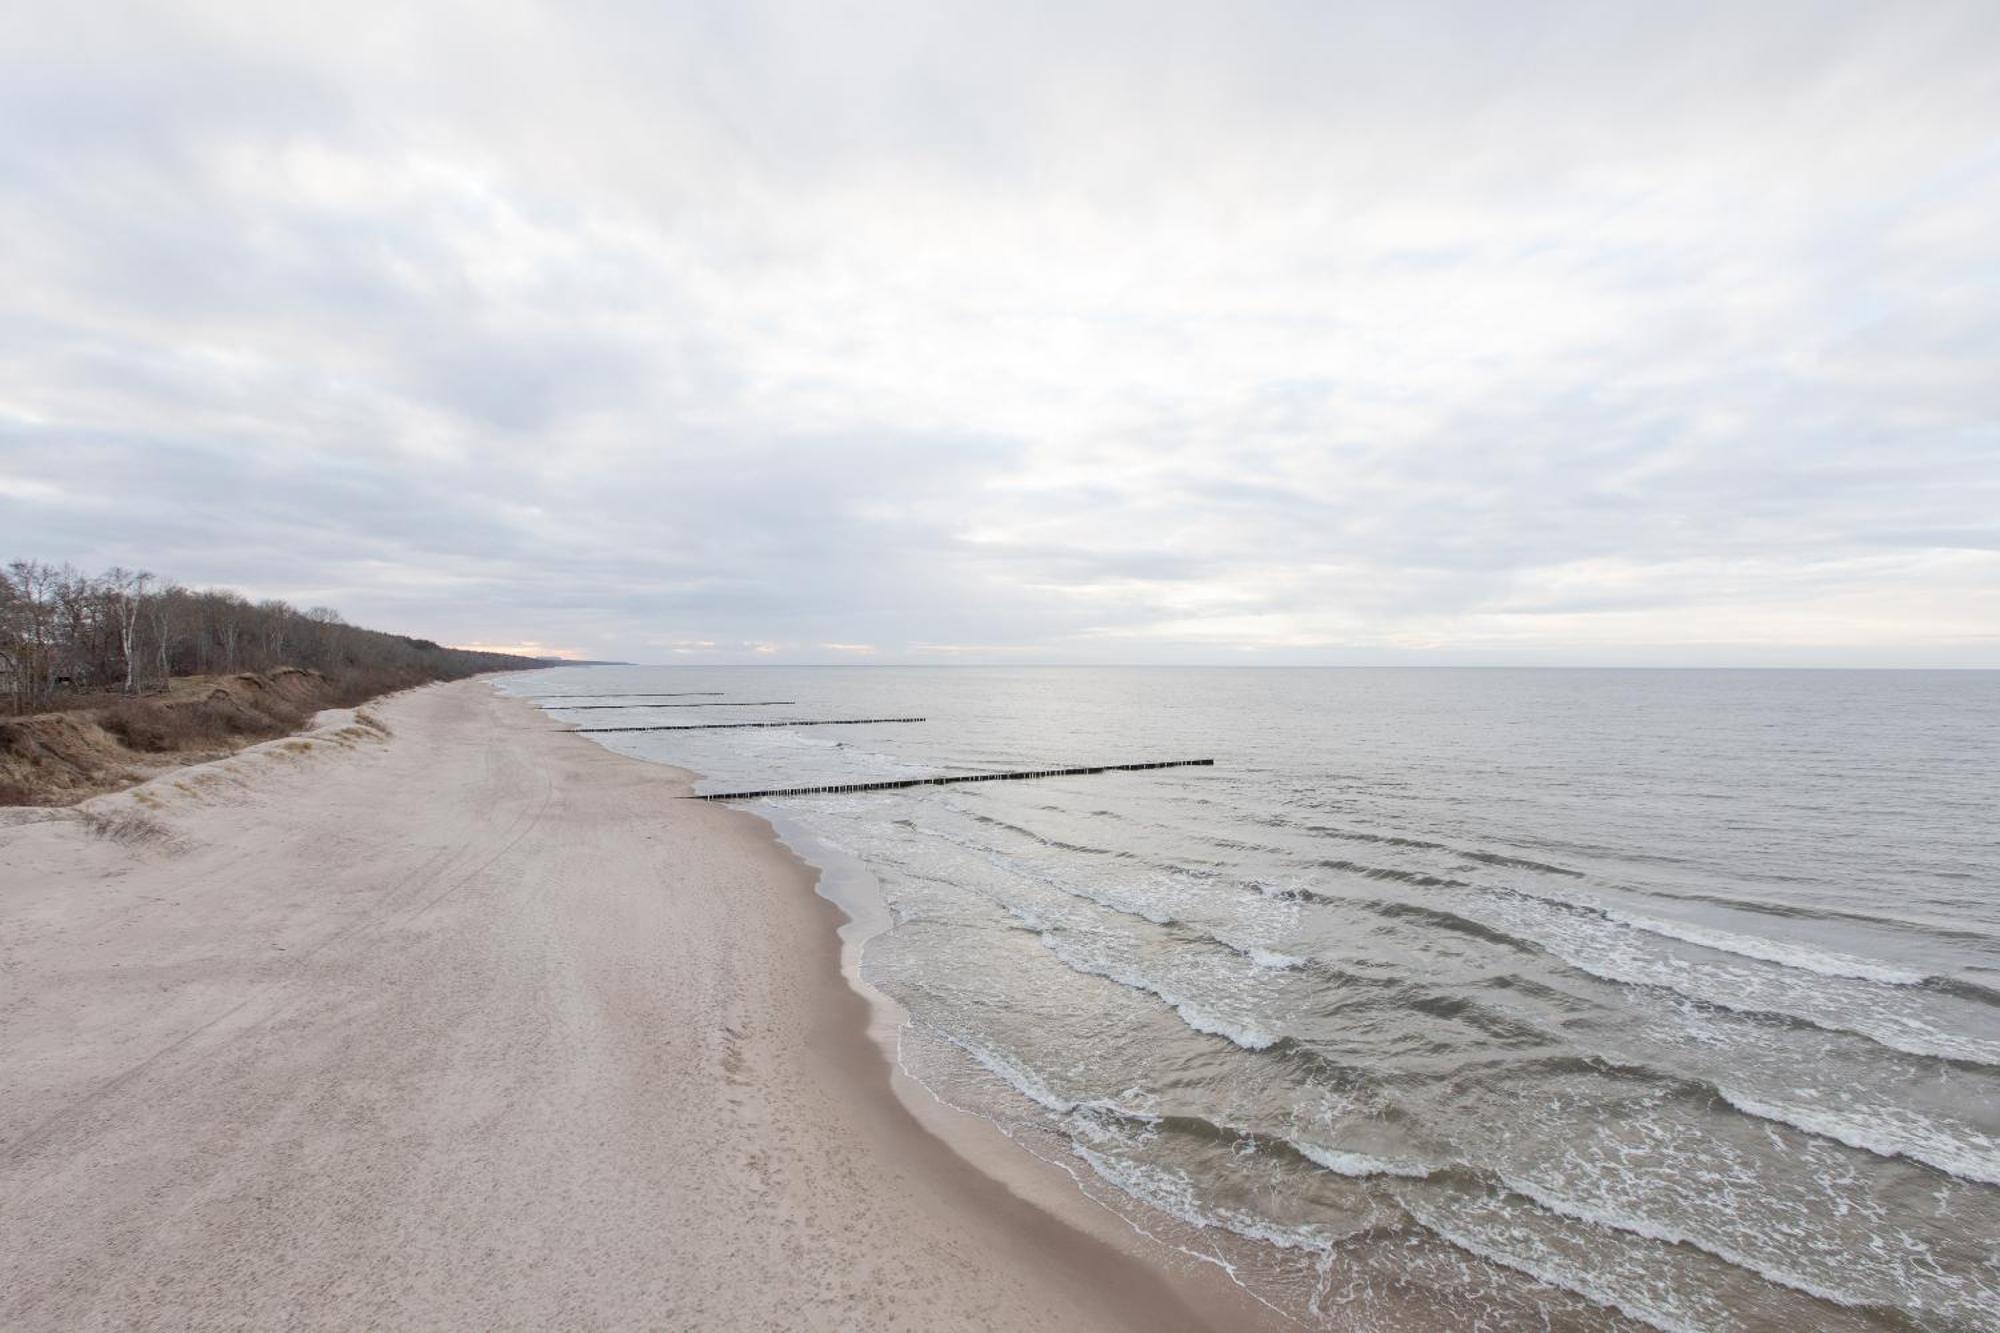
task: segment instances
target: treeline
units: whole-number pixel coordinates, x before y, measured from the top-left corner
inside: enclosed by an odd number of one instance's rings
[[[0,688],[15,714],[64,706],[65,701],[110,693],[136,694],[163,688],[172,677],[299,667],[321,672],[350,695],[362,696],[428,680],[456,678],[484,671],[544,666],[540,659],[446,648],[433,642],[354,627],[328,607],[301,610],[277,599],[254,602],[227,590],[187,588],[145,572],[114,568],[93,576],[67,566],[22,559],[0,570]]]

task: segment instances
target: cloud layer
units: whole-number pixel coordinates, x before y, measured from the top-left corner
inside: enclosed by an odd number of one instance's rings
[[[7,554],[135,565],[345,610],[354,620],[465,642],[534,642],[637,660],[1485,661],[2000,665],[2000,11],[1991,5],[1620,6],[521,4],[71,7],[0,37],[0,519]]]

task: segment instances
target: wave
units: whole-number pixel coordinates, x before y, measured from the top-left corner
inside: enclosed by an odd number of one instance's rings
[[[1521,953],[1546,954],[1545,950],[1535,943],[1471,918],[1448,911],[1417,904],[1383,900],[1344,899],[1344,901],[1390,919],[1412,921],[1502,946]]]
[[[1932,975],[1924,983],[1926,988],[1959,998],[1991,1006],[2000,1006],[2000,990],[1961,978]]]
[[[1315,836],[1374,845],[1443,852],[1489,866],[1519,869],[1574,878],[1586,878],[1584,871],[1515,855],[1481,849],[1467,849],[1436,841],[1391,834],[1383,834],[1321,824],[1297,824],[1258,818],[1257,822],[1273,827],[1289,828]]]
[[[1181,1113],[1141,1117],[1148,1130],[1174,1134],[1212,1144],[1246,1145],[1251,1150],[1296,1160],[1299,1164],[1355,1180],[1388,1179],[1425,1180],[1444,1167],[1428,1163],[1333,1147],[1283,1134],[1217,1121],[1204,1116]]]
[[[1270,1049],[1282,1039],[1283,1034],[1271,1031],[1249,1021],[1232,1021],[1142,975],[1076,956],[1064,950],[1059,932],[1037,928],[1039,938],[1065,965],[1082,974],[1101,977],[1134,990],[1153,995],[1175,1011],[1185,1025],[1197,1032],[1220,1037],[1245,1050],[1259,1052]]]
[[[1307,967],[1314,961],[1307,956],[1285,952],[1260,943],[1248,942],[1219,933],[1200,923],[1184,920],[1160,909],[1113,900],[1057,876],[1044,867],[1035,867],[1030,875],[1003,854],[959,838],[946,831],[910,825],[911,831],[935,837],[980,855],[990,863],[1065,896],[1123,916],[1144,921],[1161,928],[1178,931],[1200,942],[1215,944],[1249,960],[1257,967],[1269,971],[1292,971]]]
[[[1126,859],[1132,857],[1132,853],[1123,850],[1075,843],[1038,833],[1021,825],[971,809],[963,809],[961,813],[979,823],[998,828],[1025,838],[1037,844],[1059,850],[1086,855]]]
[[[1375,866],[1334,858],[1323,858],[1313,863],[1320,868],[1340,871],[1368,879],[1400,882],[1428,888],[1473,888],[1470,882],[1430,874],[1426,872],[1405,870],[1400,868]]]
[[[1810,907],[1761,901],[1730,895],[1654,887],[1650,893],[1677,901],[1703,903],[1738,911],[1782,918],[1815,921],[1844,921],[1869,927],[1917,934],[1931,941],[1943,940],[1991,950],[2000,945],[2000,936],[1931,922],[1917,921],[1839,908],[1817,903]]]
[[[1177,998],[1158,988],[1128,981],[1122,983],[1151,990],[1176,1011],[1186,1025],[1197,1032],[1220,1036],[1246,1051],[1263,1051],[1282,1039],[1279,1035],[1253,1025],[1232,1023],[1201,1008],[1191,1002]]]
[[[1223,1122],[1197,1114],[1140,1109],[1110,1098],[1071,1098],[1058,1093],[1032,1071],[978,1043],[926,1026],[927,1030],[949,1042],[1035,1104],[1063,1119],[1081,1116],[1096,1122],[1106,1117],[1135,1124],[1149,1132],[1173,1134],[1210,1143],[1247,1143],[1261,1151],[1278,1151],[1326,1171],[1352,1179],[1387,1177],[1424,1180],[1436,1169],[1427,1164],[1337,1148]]]
[[[1424,871],[1366,864],[1340,858],[1321,858],[1312,863],[1318,867],[1375,880],[1407,883],[1424,888],[1460,888],[1525,897],[1570,911],[1590,913],[1625,927],[1778,966],[1825,976],[1869,981],[1891,986],[1927,986],[1961,992],[1982,1002],[2000,1005],[2000,992],[1975,984],[1884,961],[1745,933],[1675,921],[1513,886],[1482,885]],[[1991,944],[1990,936],[1951,932],[1861,914],[1744,901],[1720,895],[1669,893],[1670,897],[1800,920],[1850,919],[1867,924],[1916,929]],[[1311,825],[1302,831],[1372,843],[1447,851],[1486,864],[1515,867],[1579,878],[1583,873],[1549,863],[1484,851],[1455,849],[1441,843]]]
[[[1443,843],[1397,835],[1379,834],[1320,824],[1299,824],[1271,818],[1254,818],[1254,822],[1270,827],[1285,828],[1320,837],[1371,844],[1450,852],[1455,850]]]
[[[1609,921],[1645,932],[1760,961],[1826,976],[1867,980],[1895,986],[1915,986],[1933,979],[1931,974],[1842,953],[1816,949],[1788,942],[1685,923],[1673,922],[1602,907],[1598,911]]]
[[[1384,916],[1414,920],[1518,950],[1546,955],[1574,970],[1621,987],[1665,990],[1698,1004],[1754,1018],[1773,1019],[1863,1040],[1902,1054],[1982,1067],[2000,1067],[2000,1043],[1952,1033],[1902,1015],[1869,1016],[1835,993],[1803,997],[1788,1006],[1777,996],[1745,997],[1727,994],[1728,976],[1709,978],[1669,955],[1619,957],[1606,941],[1548,938],[1547,931],[1560,929],[1560,918],[1503,927],[1455,912],[1409,903],[1322,892],[1303,886],[1258,885],[1263,896],[1355,908]],[[1911,971],[1848,955],[1664,921],[1601,906],[1513,890],[1491,889],[1482,892],[1560,913],[1572,920],[1597,920],[1627,932],[1676,939],[1796,973],[1946,994],[1984,1004],[2000,1003],[2000,996],[1976,983]],[[1745,973],[1752,990],[1766,985]]]
[[[1333,1149],[1295,1140],[1286,1141],[1301,1156],[1320,1168],[1349,1178],[1362,1179],[1381,1177],[1395,1177],[1409,1179],[1424,1179],[1431,1175],[1433,1168],[1417,1163],[1396,1161],[1362,1153]]]
[[[1679,1227],[1569,1199],[1530,1182],[1503,1175],[1499,1178],[1505,1188],[1547,1211],[1592,1226],[1624,1232],[1666,1245],[1685,1245],[1770,1282],[1847,1309],[1868,1310],[1879,1308],[1877,1299],[1852,1291],[1838,1289],[1801,1273],[1762,1262],[1730,1246]]]
[[[1311,969],[1316,976],[1345,985],[1391,993],[1387,1003],[1464,1025],[1502,1042],[1518,1046],[1525,1043],[1546,1044],[1552,1040],[1550,1033],[1507,1012],[1491,1010],[1473,997],[1422,991],[1404,980],[1362,976],[1309,956],[1295,955],[1235,940],[1195,924],[1108,903],[1089,894],[1060,888],[1066,895],[1129,917],[1144,920],[1197,942],[1218,946],[1246,960],[1263,972],[1285,972]],[[1066,928],[1020,907],[1005,908],[1037,934],[1058,959],[1076,971],[1108,979],[1168,1001],[1191,1028],[1212,1035],[1223,1035],[1248,1050],[1266,1050],[1279,1039],[1256,1024],[1227,1024],[1207,1010],[1166,991],[1150,979],[1080,960],[1065,951],[1053,936]]]
[[[2000,1045],[1929,1028],[1916,1030],[1908,1023],[1877,1022],[1777,1006],[1769,996],[1749,1000],[1724,994],[1671,966],[1669,958],[1635,960],[1623,967],[1614,956],[1585,951],[1579,943],[1541,940],[1532,932],[1519,934],[1456,912],[1403,901],[1354,897],[1301,887],[1259,884],[1258,891],[1267,898],[1355,908],[1394,919],[1417,921],[1525,953],[1541,954],[1585,974],[1621,987],[1664,990],[1708,1008],[1863,1040],[1897,1053],[1970,1065],[2000,1067]],[[1162,912],[1111,901],[1077,887],[1053,881],[1042,867],[1029,879],[1076,899],[1225,947],[1270,970],[1311,967],[1347,981],[1367,980],[1320,962],[1224,938],[1209,929]],[[1678,929],[1674,924],[1594,905],[1510,890],[1487,890],[1576,918],[1597,919],[1623,930],[1672,938],[1652,925]],[[1251,1051],[1267,1049],[1273,1034],[1256,1024],[1231,1024],[1193,1004],[1182,1016],[1197,1031],[1228,1037]],[[1868,961],[1816,952],[1806,961],[1820,966],[1789,968],[1839,980],[1861,980],[1835,970],[1849,963],[1865,965]],[[1739,956],[1780,965],[1746,952],[1768,942],[1745,936],[1698,942],[1704,947],[1737,942]],[[1986,992],[1975,984],[1927,976],[1922,983],[1933,990],[1971,990],[1984,999]],[[925,831],[992,859],[994,852],[940,830]],[[1375,877],[1409,882],[1408,876],[1393,872]],[[1687,932],[1721,936],[1694,926]]]
[[[1697,1333],[1740,1326],[1742,1312],[1707,1266],[1722,1264],[1819,1304],[1810,1327],[1905,1325],[1899,1311],[1885,1302],[1696,1242],[1642,1219],[1516,1188],[1515,1181],[1497,1184],[1522,1203],[1503,1204],[1499,1198],[1427,1198],[1397,1193],[1405,1212],[1424,1230],[1475,1258],[1516,1272],[1667,1333]],[[1641,1247],[1603,1253],[1603,1244],[1618,1236],[1632,1237]],[[1585,1227],[1583,1242],[1569,1229]]]
[[[1055,1115],[1065,1116],[1074,1112],[1081,1104],[1079,1100],[1065,1097],[1051,1088],[1036,1075],[1022,1066],[999,1055],[983,1045],[962,1039],[927,1023],[925,1029],[953,1045],[986,1070],[1000,1078],[1021,1095]]]
[[[1546,1287],[1564,1291],[1665,1333],[1707,1333],[1708,1325],[1685,1318],[1680,1312],[1653,1301],[1641,1299],[1606,1282],[1597,1270],[1581,1268],[1547,1253],[1532,1256],[1520,1253],[1521,1235],[1517,1230],[1502,1238],[1510,1244],[1504,1247],[1493,1238],[1456,1225],[1423,1204],[1404,1200],[1404,1208],[1422,1228],[1446,1243],[1484,1262],[1517,1272]]]
[[[1474,861],[1493,866],[1522,869],[1574,878],[1586,878],[1584,872],[1530,859],[1497,853],[1474,850],[1457,853]]]
[[[1176,1135],[1209,1144],[1225,1144],[1296,1160],[1299,1164],[1356,1180],[1383,1178],[1426,1180],[1439,1168],[1422,1162],[1384,1157],[1376,1154],[1338,1148],[1189,1113],[1131,1115],[1120,1108],[1103,1103],[1085,1103],[1086,1110],[1104,1112],[1140,1122],[1147,1131]]]
[[[1258,968],[1268,971],[1294,971],[1310,967],[1315,960],[1309,956],[1285,953],[1265,946],[1245,942],[1182,923],[1174,923],[1185,929],[1191,930],[1202,939],[1220,946],[1246,959]],[[1336,976],[1345,975],[1335,972]]]
[[[1572,1053],[1522,1060],[1509,1058],[1499,1065],[1510,1083],[1538,1075],[1554,1077],[1579,1073],[1662,1086],[1699,1103],[1723,1102],[1736,1111],[1885,1158],[1901,1158],[1971,1182],[2000,1183],[2000,1149],[1975,1131],[1958,1132],[1932,1123],[1834,1110],[1783,1104],[1727,1089],[1707,1079],[1590,1053]],[[1345,1076],[1353,1071],[1311,1042],[1271,1031],[1252,1022],[1227,1019],[1143,975],[1078,957],[1063,948],[1050,931],[1035,922],[1038,935],[1066,966],[1156,997],[1175,1011],[1190,1030],[1223,1038],[1249,1053],[1291,1054]],[[1475,1002],[1463,998],[1419,995],[1404,1002],[1410,1007],[1487,1030],[1497,1024],[1479,1021]],[[1543,1035],[1513,1020],[1501,1019],[1499,1036]]]
[[[1934,975],[1881,961],[1771,938],[1665,919],[1597,903],[1509,888],[1484,890],[1509,897],[1529,900],[1566,913],[1597,918],[1620,927],[1823,977],[1868,981],[1891,986],[1916,986],[1941,979]]]
[[[1959,1035],[1929,1027],[1913,1028],[1909,1022],[1894,1023],[1850,1016],[1843,1020],[1774,1005],[1770,1000],[1752,1001],[1720,994],[1713,988],[1692,984],[1685,976],[1627,970],[1565,950],[1550,949],[1551,953],[1578,971],[1621,986],[1668,991],[1695,1003],[1749,1017],[1777,1020],[1862,1040],[1898,1053],[1970,1066],[2000,1069],[2000,1043]]]
[[[1474,1165],[1451,1168],[1333,1147],[1290,1135],[1263,1132],[1186,1113],[1161,1113],[1126,1106],[1110,1099],[1076,1099],[1057,1094],[1032,1073],[966,1042],[950,1040],[1042,1108],[1064,1118],[1082,1114],[1095,1124],[1102,1115],[1135,1122],[1147,1129],[1218,1143],[1242,1143],[1257,1151],[1282,1153],[1349,1180],[1428,1180],[1444,1168],[1468,1181],[1502,1188],[1559,1217],[1669,1245],[1682,1245],[1809,1296],[1853,1309],[1876,1308],[1871,1297],[1836,1289],[1809,1275],[1758,1260],[1731,1245],[1686,1229],[1570,1199],[1533,1182]],[[2000,1158],[1990,1140],[1971,1134],[1972,1142],[1931,1127],[1931,1146],[1895,1140],[1891,1119],[1824,1108],[1810,1110],[1778,1105],[1667,1072],[1585,1056],[1557,1056],[1534,1062],[1536,1069],[1553,1074],[1582,1071],[1655,1083],[1700,1100],[1722,1100],[1741,1113],[1773,1121],[1880,1155],[1912,1157],[1961,1180],[2000,1182]],[[1464,1237],[1422,1221],[1444,1239],[1458,1245]],[[1304,1044],[1286,1038],[1282,1045],[1311,1053]],[[1244,1229],[1240,1220],[1230,1228],[1248,1236],[1258,1228]]]
[[[1411,919],[1497,943],[1516,951],[1550,955],[1590,975],[1621,985],[1667,989],[1705,1006],[1812,1030],[1859,1038],[1903,1054],[1975,1064],[1988,1064],[1993,1054],[1980,1041],[1962,1042],[1945,1033],[1896,1034],[1796,1013],[1734,1003],[1704,990],[1675,985],[1676,978],[1641,978],[1565,956],[1548,947],[1453,913],[1409,903],[1319,894],[1307,889],[1265,890],[1266,896],[1321,901],[1359,907],[1395,919]],[[1409,983],[1361,977],[1316,960],[1234,940],[1173,917],[1135,910],[1078,890],[1064,888],[1060,891],[1105,909],[1184,932],[1198,940],[1226,948],[1265,970],[1285,971],[1309,968],[1335,979],[1403,991]],[[1077,967],[1166,1000],[1193,1030],[1225,1037],[1246,1050],[1265,1051],[1277,1043],[1276,1035],[1257,1023],[1233,1023],[1144,979],[1099,968]],[[1508,1015],[1490,1015],[1472,999],[1411,991],[1398,1002],[1414,1010],[1463,1023],[1502,1041],[1551,1040],[1550,1033]],[[1969,1157],[1953,1149],[1948,1130],[1907,1141],[1879,1127],[1864,1140],[1856,1130],[1828,1135],[1849,1146],[1888,1156],[1899,1156],[1958,1176],[1951,1162],[1978,1161],[1976,1147]],[[1803,1110],[1799,1116],[1765,1115],[1804,1132],[1822,1134],[1822,1123]],[[1702,1082],[1700,1092],[1749,1110],[1716,1086]],[[1988,1180],[1976,1164],[1967,1179]],[[1578,909],[1611,919],[1607,909]]]
[[[1501,1063],[1496,1071],[1510,1084],[1536,1078],[1559,1078],[1580,1074],[1653,1086],[1697,1105],[1725,1104],[1735,1112],[1890,1160],[1898,1159],[1926,1167],[1967,1183],[2000,1184],[2000,1143],[1968,1126],[1955,1126],[1932,1121],[1900,1107],[1806,1106],[1726,1087],[1706,1077],[1592,1053],[1575,1052]]]
[[[1192,1182],[1182,1173],[1113,1156],[1074,1142],[1071,1149],[1091,1167],[1092,1171],[1122,1193],[1199,1229],[1217,1228],[1282,1249],[1328,1253],[1347,1236],[1311,1224],[1283,1225],[1241,1210],[1201,1207]]]
[[[1885,1108],[1875,1111],[1850,1107],[1784,1104],[1769,1101],[1725,1087],[1716,1087],[1716,1095],[1741,1113],[1783,1124],[1884,1158],[1899,1157],[1920,1163],[1962,1181],[2000,1185],[2000,1143],[1971,1129],[1956,1131],[1900,1108]]]

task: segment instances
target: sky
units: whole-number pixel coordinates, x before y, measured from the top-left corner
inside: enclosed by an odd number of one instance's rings
[[[767,3],[0,3],[0,557],[142,567],[444,641],[646,662],[1130,662],[1134,663],[2000,666],[2000,4],[1913,4]]]

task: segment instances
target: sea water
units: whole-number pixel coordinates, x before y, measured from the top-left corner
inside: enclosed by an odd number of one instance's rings
[[[586,727],[921,715],[921,725],[602,733],[611,749],[699,771],[706,792],[1149,760],[1214,758],[1215,767],[759,801],[810,858],[816,846],[865,866],[889,925],[863,945],[862,974],[907,1013],[897,1056],[938,1097],[991,1119],[1159,1243],[1219,1264],[1258,1297],[1314,1328],[1994,1329],[2000,1314],[2000,673],[1404,670],[1400,669],[574,668],[507,679],[508,691],[650,705],[555,715]],[[744,709],[626,692],[715,691],[722,700],[796,701]]]

